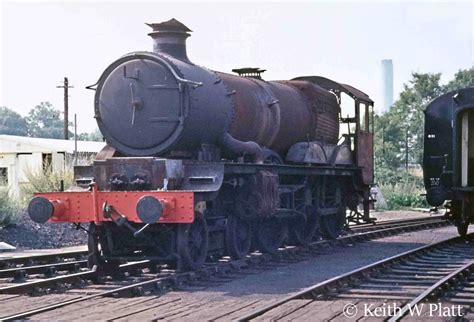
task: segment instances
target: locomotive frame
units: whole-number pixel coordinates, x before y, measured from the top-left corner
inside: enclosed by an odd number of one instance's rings
[[[120,262],[146,259],[158,263],[165,263],[186,270],[196,270],[207,260],[227,254],[236,259],[245,258],[253,249],[272,254],[282,245],[304,245],[313,239],[338,237],[346,223],[346,209],[350,210],[364,220],[369,221],[370,189],[373,182],[373,101],[364,93],[350,86],[317,76],[298,77],[290,81],[268,82],[261,80],[260,69],[238,69],[240,77],[199,69],[187,59],[184,43],[190,29],[174,20],[159,24],[150,24],[157,54],[138,52],[123,56],[106,69],[96,88],[96,119],[108,143],[91,166],[75,166],[76,187],[72,190],[37,194],[28,207],[29,216],[36,222],[69,222],[78,225],[89,224],[89,265],[108,273],[115,273]],[[304,114],[285,116],[304,123],[303,115],[321,118],[319,125],[334,134],[313,131],[311,135],[295,128],[301,141],[285,137],[278,141],[280,118],[285,103],[291,102]],[[178,91],[159,97],[167,100],[169,116],[151,117],[143,107],[157,99],[153,96],[140,98],[141,87],[154,91]],[[213,116],[222,123],[210,124],[201,132],[197,131],[195,122],[204,120],[196,111],[185,111],[192,100],[206,103]],[[253,128],[253,135],[260,143],[246,140],[245,124],[234,121],[258,108],[260,103],[265,108],[257,115],[262,122],[262,129]],[[111,123],[108,108],[129,100],[132,111],[131,124],[121,118]],[[340,105],[342,93],[354,100],[354,117],[341,118]],[[140,66],[151,66],[165,76],[161,85],[149,85],[153,76]],[[341,144],[330,143],[337,131],[330,127],[346,124],[349,132],[343,135]],[[186,93],[201,86],[207,86],[215,91],[194,91],[192,97]],[[228,106],[234,106],[233,124],[228,124]],[[154,124],[140,129],[134,122],[150,121]],[[334,113],[337,106],[336,125],[324,113]],[[290,130],[288,120],[281,120],[284,133]],[[242,95],[245,90],[254,91],[255,97]],[[130,129],[138,136],[130,138],[125,129]],[[194,77],[198,81],[186,79],[183,71]],[[140,139],[151,136],[151,145]],[[176,121],[176,128],[166,127]],[[357,209],[362,203],[363,215]],[[230,128],[229,132],[222,132],[222,128]],[[171,110],[177,103],[180,109]]]

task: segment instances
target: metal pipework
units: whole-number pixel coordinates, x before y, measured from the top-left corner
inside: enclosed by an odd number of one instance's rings
[[[227,132],[222,135],[221,139],[221,143],[223,147],[234,153],[238,155],[243,155],[247,154],[252,156],[255,163],[263,163],[263,150],[260,145],[252,141],[243,142],[234,138]]]
[[[133,232],[133,236],[136,238],[151,224],[158,222],[163,212],[164,208],[163,204],[156,198],[152,196],[142,196],[139,200],[136,206],[136,211],[138,216],[142,222],[146,224],[138,230],[133,227],[128,220],[126,216],[122,214],[116,209],[105,201],[102,207],[103,209],[103,217],[110,219],[114,222],[119,226],[124,226]]]
[[[136,238],[150,225],[146,224],[145,226],[138,230],[133,227],[128,220],[127,217],[122,214],[118,211],[111,205],[110,205],[106,202],[105,201],[102,207],[104,219],[105,218],[111,219],[117,226],[123,226],[130,230],[133,234],[133,236]]]

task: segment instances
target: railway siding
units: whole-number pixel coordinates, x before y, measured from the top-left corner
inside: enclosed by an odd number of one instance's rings
[[[83,289],[72,289],[65,292],[69,295],[74,296],[81,295],[77,303],[62,306],[61,301],[54,302],[55,306],[42,311],[32,312],[27,315],[36,318],[42,318],[59,312],[72,310],[81,311],[84,316],[88,316],[88,309],[82,310],[83,306],[92,309],[96,307],[96,302],[100,300],[103,317],[110,315],[111,320],[117,317],[116,312],[118,307],[129,307],[124,311],[132,315],[136,307],[127,306],[128,301],[133,301],[137,299],[150,299],[143,309],[147,311],[156,300],[170,296],[179,295],[179,302],[186,302],[192,300],[205,300],[212,297],[206,296],[208,289],[215,289],[228,290],[233,288],[227,283],[236,284],[241,284],[241,277],[245,277],[244,280],[258,280],[262,282],[268,278],[271,280],[282,271],[289,270],[295,265],[294,269],[305,262],[314,261],[321,257],[337,254],[346,259],[356,246],[371,249],[369,245],[365,243],[360,244],[356,242],[389,235],[390,228],[382,227],[382,233],[375,231],[357,234],[358,238],[347,236],[337,241],[325,242],[319,242],[310,249],[289,248],[280,251],[283,255],[279,258],[272,258],[266,255],[255,255],[253,264],[231,262],[219,264],[222,269],[207,266],[205,273],[201,274],[199,272],[179,274],[165,278],[159,283],[145,281],[140,287],[132,286],[123,292],[117,291],[113,283],[109,283],[102,288],[102,292],[108,287],[110,293],[101,295],[100,291],[94,290],[94,284]],[[210,304],[202,303],[194,308],[195,314],[189,309],[185,316],[194,317],[199,313],[199,318],[210,317],[228,319],[230,315],[236,318],[252,311],[261,306],[275,301],[281,294],[276,297],[260,297],[252,288],[248,288],[246,294],[256,293],[252,296],[244,296],[239,304],[232,302],[226,303],[229,299],[214,298]],[[280,279],[280,283],[274,285],[275,290],[279,288],[287,288],[285,281]],[[177,289],[183,291],[178,293],[174,292],[164,295],[163,290],[167,292],[173,289]],[[189,299],[189,294],[203,294],[204,299],[193,296]],[[84,299],[86,293],[94,294],[94,298]],[[217,312],[212,308],[218,303],[222,304]],[[414,224],[410,223],[408,231],[415,231]],[[9,301],[0,301],[0,307],[7,305]],[[167,311],[167,305],[160,307],[160,311]],[[378,239],[378,241],[368,242],[378,244],[385,239]],[[132,295],[143,295],[136,298],[128,298]],[[392,228],[394,233],[399,232],[399,228]],[[113,296],[126,297],[114,300]],[[153,276],[145,273],[144,277],[149,278]],[[266,274],[263,280],[260,273]],[[21,301],[22,296],[15,301]],[[425,235],[432,235],[428,231]],[[15,318],[24,318],[21,315]],[[223,308],[230,306],[229,310]],[[202,307],[207,307],[204,312]],[[409,233],[412,237],[415,233]],[[256,286],[262,283],[252,284]],[[423,228],[430,227],[431,224]]]

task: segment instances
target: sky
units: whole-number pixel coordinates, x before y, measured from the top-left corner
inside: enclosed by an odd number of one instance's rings
[[[146,35],[151,29],[144,22],[161,22],[175,17],[194,31],[188,41],[188,56],[194,63],[215,70],[227,72],[239,67],[259,67],[268,70],[262,75],[266,80],[287,79],[299,76],[318,75],[351,85],[367,93],[376,103],[382,103],[381,86],[381,59],[392,59],[394,68],[394,88],[395,100],[414,72],[442,73],[442,83],[449,81],[458,70],[472,67],[474,62],[474,1],[454,2],[411,2],[309,1],[273,2],[269,1],[171,2],[154,1],[150,2],[95,2],[91,1],[73,2],[12,2],[0,0],[0,106],[6,106],[23,115],[42,101],[49,101],[58,109],[63,109],[63,91],[57,87],[66,75],[73,87],[70,91],[70,120],[78,114],[78,133],[92,131],[97,127],[93,115],[93,91],[84,88],[96,82],[105,68],[116,59],[131,51],[152,50],[152,40]]]

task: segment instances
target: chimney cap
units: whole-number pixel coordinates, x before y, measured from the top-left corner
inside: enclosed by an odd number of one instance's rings
[[[164,22],[158,23],[146,23],[146,25],[150,26],[153,30],[153,32],[193,32],[188,27],[174,18]]]

